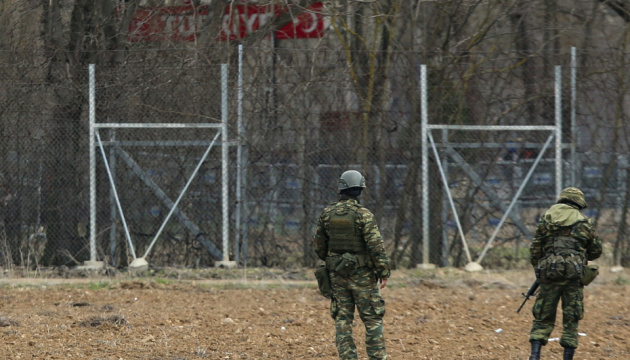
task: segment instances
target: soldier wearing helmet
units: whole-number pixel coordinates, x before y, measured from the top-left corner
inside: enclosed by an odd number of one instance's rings
[[[336,334],[336,345],[340,359],[357,359],[357,353],[352,333],[354,314],[356,307],[366,330],[366,348],[369,359],[387,359],[382,321],[385,311],[385,304],[379,291],[386,286],[390,273],[389,259],[385,251],[383,239],[372,213],[367,209],[359,204],[358,198],[365,186],[365,178],[357,170],[350,170],[343,173],[339,180],[339,201],[333,203],[324,209],[319,218],[314,240],[315,252],[320,259],[325,261],[329,274],[333,294],[330,309],[330,313],[335,322]]]
[[[540,219],[530,250],[530,259],[541,287],[532,310],[534,318],[530,335],[531,351],[529,360],[539,360],[542,346],[546,345],[554,327],[558,303],[562,301],[563,319],[563,330],[559,344],[564,348],[563,360],[572,360],[578,344],[578,323],[583,317],[583,288],[585,283],[588,261],[598,259],[602,252],[602,245],[597,235],[593,221],[579,211],[587,207],[583,192],[574,186],[563,189],[556,203],[548,209]]]

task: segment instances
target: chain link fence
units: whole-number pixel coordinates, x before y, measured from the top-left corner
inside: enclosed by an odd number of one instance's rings
[[[558,112],[562,117],[562,186],[581,186],[589,204],[587,214],[597,219],[599,231],[619,265],[627,262],[628,244],[625,228],[628,201],[627,144],[622,132],[624,116],[620,74],[600,60],[609,54],[581,54],[574,79],[571,75],[571,55],[531,56],[524,66],[517,54],[506,53],[490,59],[480,54],[434,60],[427,65],[427,109],[422,108],[420,66],[427,55],[414,52],[353,53],[350,67],[346,51],[273,47],[245,47],[240,61],[237,47],[225,47],[229,53],[227,94],[221,91],[221,63],[183,51],[133,51],[124,63],[96,62],[96,122],[100,124],[221,123],[223,95],[228,100],[228,194],[221,193],[222,161],[220,136],[211,148],[217,128],[100,128],[96,164],[96,229],[90,229],[88,67],[63,73],[62,68],[49,66],[35,56],[29,59],[5,55],[0,63],[1,134],[2,238],[0,253],[2,267],[74,266],[90,258],[89,232],[95,231],[97,259],[122,268],[156,242],[147,259],[156,266],[212,267],[225,253],[240,265],[286,267],[315,265],[312,236],[319,212],[337,197],[337,177],[348,168],[361,171],[368,181],[361,202],[374,212],[396,267],[414,267],[425,259],[439,266],[462,266],[479,255],[491,237],[494,241],[481,265],[491,268],[524,267],[528,262],[528,246],[538,218],[556,199],[556,150],[545,147],[550,131],[431,130],[434,147],[428,146],[429,208],[422,206],[422,111],[426,111],[429,124],[553,126]],[[229,249],[223,249],[222,195],[229,197]],[[562,65],[561,102],[557,99],[554,65]],[[431,217],[428,239],[423,231],[423,213]],[[501,222],[511,204],[510,214]]]

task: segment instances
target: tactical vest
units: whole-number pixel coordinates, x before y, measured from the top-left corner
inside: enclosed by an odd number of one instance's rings
[[[329,243],[328,250],[335,253],[342,254],[347,252],[352,254],[363,253],[366,251],[365,242],[356,225],[359,215],[357,211],[361,206],[357,204],[352,204],[342,203],[335,206],[330,212],[329,235]]]
[[[544,283],[557,282],[567,280],[581,280],[584,274],[584,270],[587,263],[585,254],[585,250],[577,239],[569,235],[558,235],[549,237],[547,241],[551,243],[551,246],[545,246],[545,257],[538,263],[537,270],[539,273],[539,279]]]

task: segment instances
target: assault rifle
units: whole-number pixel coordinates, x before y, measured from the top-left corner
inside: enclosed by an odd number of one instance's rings
[[[535,295],[534,294],[539,286],[539,282],[537,278],[526,294],[524,293],[521,294],[525,297],[525,298],[521,305],[520,306],[517,311],[518,314],[522,308],[530,297]]]

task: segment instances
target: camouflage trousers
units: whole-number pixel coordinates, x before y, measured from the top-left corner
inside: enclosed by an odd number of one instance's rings
[[[385,313],[385,304],[380,294],[376,277],[371,270],[366,267],[362,267],[355,270],[350,277],[346,278],[340,276],[333,271],[330,275],[333,294],[330,311],[332,317],[335,321],[336,335],[336,345],[340,359],[358,359],[352,332],[355,306],[366,329],[366,348],[369,359],[386,360],[387,356],[383,331],[383,317]]]
[[[578,323],[583,317],[584,312],[583,305],[583,285],[578,285],[541,284],[532,312],[534,317],[533,325],[530,334],[530,341],[535,340],[541,341],[545,346],[549,337],[554,328],[558,304],[561,299],[563,316],[562,320],[563,326],[563,330],[560,342],[562,347],[577,348],[578,344]]]

